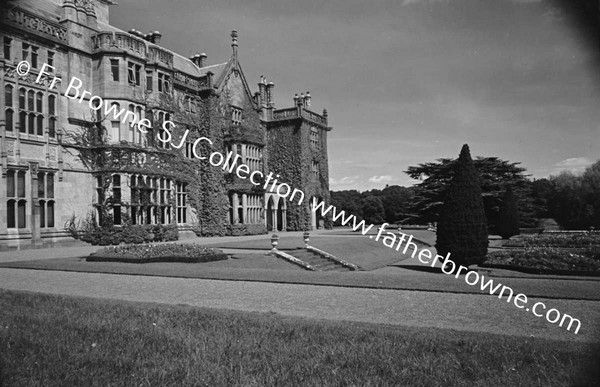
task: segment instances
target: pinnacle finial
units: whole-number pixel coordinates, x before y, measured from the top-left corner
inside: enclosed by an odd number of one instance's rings
[[[238,34],[237,30],[232,30],[231,34],[232,42],[232,46],[237,46],[238,44],[237,42]]]

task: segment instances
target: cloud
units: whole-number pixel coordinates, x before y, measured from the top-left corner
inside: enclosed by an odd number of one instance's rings
[[[447,1],[445,0],[404,0],[402,4],[402,6],[407,6],[419,3],[437,3]]]
[[[569,158],[561,161],[555,164],[553,172],[550,174],[557,174],[564,171],[568,171],[574,173],[581,173],[589,166],[593,164],[593,161],[585,157],[575,157],[573,158]]]
[[[358,177],[359,176],[346,176],[340,179],[331,178],[329,179],[330,183],[331,184],[342,185],[347,184],[351,184],[355,182]]]
[[[330,189],[335,190],[356,189],[356,183],[360,176],[356,175],[354,176],[346,176],[338,179],[331,177],[329,179]]]
[[[542,1],[543,0],[510,0],[511,3],[520,4],[525,4],[538,3]]]
[[[402,5],[403,6],[408,6],[416,4],[432,3],[436,3],[447,2],[450,0],[403,0]],[[542,0],[510,0],[508,1],[514,4],[530,4],[542,2]]]
[[[375,175],[368,179],[368,182],[375,183],[388,183],[392,181],[393,179],[394,178],[390,175],[380,175],[382,176]]]

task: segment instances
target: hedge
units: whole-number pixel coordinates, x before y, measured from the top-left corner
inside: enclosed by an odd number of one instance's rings
[[[81,231],[78,236],[83,241],[91,244],[104,246],[108,245],[131,244],[136,244],[153,242],[178,241],[178,229],[176,225],[122,225],[124,226],[100,227],[96,227]]]

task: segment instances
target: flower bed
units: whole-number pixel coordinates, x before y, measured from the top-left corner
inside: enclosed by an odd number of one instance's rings
[[[194,263],[215,261],[227,259],[227,255],[220,250],[206,247],[201,245],[200,244],[156,244],[128,245],[108,247],[89,255],[85,260],[89,262],[98,262],[105,261],[135,263],[164,262],[177,262]]]
[[[600,273],[600,246],[596,245],[585,248],[575,249],[566,249],[547,247],[531,247],[520,250],[514,249],[495,252],[488,254],[484,262],[481,266],[487,266],[500,267],[502,264],[514,269],[519,267],[542,270],[550,270],[582,272],[596,272]]]
[[[596,232],[584,232],[580,233],[564,233],[542,234],[508,240],[503,243],[502,247],[521,247],[525,248],[532,247],[552,247],[575,248],[580,248],[588,246],[600,246],[600,233]]]

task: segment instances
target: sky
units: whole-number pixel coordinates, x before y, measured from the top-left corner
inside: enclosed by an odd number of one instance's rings
[[[361,191],[393,185],[409,186],[419,182],[404,174],[406,167],[446,157],[457,157],[463,143],[469,144],[473,156],[493,156],[521,164],[533,178],[540,178],[566,170],[577,173],[600,158],[600,55],[597,42],[591,42],[557,0],[171,0],[121,0],[119,5],[111,6],[111,24],[126,30],[133,28],[145,32],[159,30],[163,35],[161,45],[186,56],[201,52],[208,54],[207,64],[225,63],[231,55],[231,30],[238,30],[239,59],[246,78],[255,92],[260,75],[273,82],[276,108],[292,107],[294,94],[309,91],[312,96],[311,109],[319,114],[326,107],[333,130],[328,133],[330,188],[334,190],[355,189]]]

